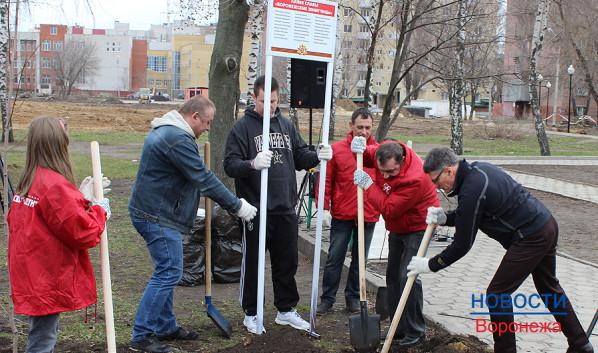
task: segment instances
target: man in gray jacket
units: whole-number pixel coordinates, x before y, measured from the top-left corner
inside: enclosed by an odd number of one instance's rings
[[[129,204],[129,212],[133,225],[146,242],[155,267],[154,272],[146,288],[138,308],[134,324],[131,348],[145,352],[156,353],[172,352],[173,348],[158,341],[167,340],[194,340],[199,337],[196,332],[185,330],[177,324],[173,309],[173,290],[182,276],[183,260],[182,234],[189,232],[194,222],[201,194],[212,199],[226,209],[248,222],[256,215],[257,209],[244,200],[238,198],[228,190],[212,172],[206,169],[195,140],[204,132],[208,131],[213,120],[215,109],[213,103],[205,97],[197,96],[188,101],[177,111],[170,111],[160,118],[154,119],[151,124],[152,128],[145,140],[143,148],[136,180]]]

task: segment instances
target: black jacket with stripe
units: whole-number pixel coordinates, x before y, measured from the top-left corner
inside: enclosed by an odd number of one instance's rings
[[[458,206],[454,211],[448,212],[446,225],[455,227],[454,241],[444,251],[429,260],[429,268],[435,272],[452,264],[464,256],[471,248],[475,239],[478,228],[497,241],[506,249],[513,243],[541,229],[551,217],[550,211],[526,189],[500,168],[489,163],[481,162],[468,163],[465,159],[459,163],[453,190],[449,196],[458,195]]]

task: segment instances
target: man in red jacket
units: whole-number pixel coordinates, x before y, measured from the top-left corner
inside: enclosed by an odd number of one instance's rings
[[[323,276],[323,292],[317,310],[317,314],[324,314],[330,311],[335,301],[347,248],[353,233],[357,235],[357,204],[356,187],[353,183],[353,174],[356,168],[356,161],[355,156],[351,151],[351,142],[354,136],[360,136],[366,139],[368,145],[378,145],[371,134],[373,125],[373,117],[367,108],[359,108],[353,112],[349,125],[350,131],[345,139],[332,145],[333,159],[327,163],[326,186],[324,204],[324,223],[330,226],[330,245]],[[351,312],[359,312],[358,252],[356,237],[352,246],[352,258],[345,289],[346,309]],[[366,199],[364,203],[365,225],[365,247],[366,259],[370,245],[375,225],[379,218],[381,212],[376,211]],[[365,170],[370,176],[375,177],[375,168],[366,168]]]
[[[388,309],[390,317],[393,316],[407,279],[407,266],[411,258],[416,255],[426,227],[427,207],[439,205],[436,188],[424,172],[422,162],[415,152],[399,141],[387,141],[379,146],[367,146],[363,137],[355,137],[352,142],[351,149],[354,153],[364,153],[364,167],[376,167],[376,175],[373,179],[365,172],[357,170],[354,176],[354,183],[365,190],[365,197],[383,216],[389,235],[389,250],[386,276]],[[394,338],[399,340],[399,346],[408,347],[421,343],[425,337],[425,323],[423,313],[423,291],[421,282],[418,278],[413,286]]]

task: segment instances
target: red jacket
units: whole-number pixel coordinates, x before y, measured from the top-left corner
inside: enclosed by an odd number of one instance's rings
[[[84,308],[96,302],[96,289],[95,280],[87,249],[97,245],[105,228],[106,214],[100,205],[90,206],[79,190],[58,173],[46,168],[38,167],[31,187],[26,198],[15,195],[8,215],[9,233],[8,266],[15,313],[30,316],[41,316]]]
[[[324,209],[330,210],[332,217],[341,220],[357,220],[357,187],[353,182],[353,176],[356,169],[356,159],[351,150],[351,142],[353,138],[352,132],[349,132],[345,140],[337,142],[332,145],[333,153],[333,159],[327,163],[326,187],[325,192]],[[376,210],[368,199],[364,197],[364,222],[376,222],[379,220],[380,212]],[[375,168],[364,168],[364,171],[368,173],[374,180],[375,177]],[[372,135],[367,142],[367,146],[379,146]]]
[[[376,165],[376,176],[374,184],[366,191],[366,197],[383,216],[388,231],[401,235],[425,230],[427,225],[425,221],[428,207],[433,206],[440,206],[435,186],[424,172],[422,161],[416,153],[404,144],[400,143],[405,152],[405,160],[398,175],[391,179],[385,179],[378,169],[375,156],[378,146],[368,146],[364,154],[364,165],[371,167]],[[384,143],[397,143],[392,141]]]

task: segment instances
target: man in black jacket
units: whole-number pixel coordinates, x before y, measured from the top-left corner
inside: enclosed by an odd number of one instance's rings
[[[454,241],[444,251],[430,259],[414,256],[408,267],[410,276],[422,273],[439,271],[460,259],[471,249],[478,229],[499,242],[507,250],[487,289],[485,305],[489,308],[491,322],[494,326],[494,348],[496,353],[516,353],[516,344],[511,295],[531,273],[538,293],[568,339],[569,348],[566,353],[594,353],[593,349],[579,321],[556,276],[556,248],[558,237],[558,225],[548,209],[522,186],[501,169],[489,163],[458,161],[457,157],[449,148],[435,148],[425,157],[424,170],[434,184],[451,196],[458,195],[458,208],[454,211],[446,213],[441,208],[429,207],[426,222],[430,224],[446,225],[455,227]]]
[[[330,160],[332,156],[332,148],[328,145],[320,145],[317,153],[308,147],[290,120],[282,116],[277,106],[278,100],[278,83],[272,78],[270,107],[272,114],[270,125],[269,150],[262,151],[262,126],[264,107],[265,76],[261,76],[255,81],[253,98],[256,105],[247,109],[244,116],[236,122],[228,137],[225,150],[224,169],[228,176],[234,178],[237,195],[244,198],[251,204],[259,208],[261,170],[269,167],[268,180],[269,187],[267,209],[266,247],[270,252],[274,293],[274,303],[278,310],[275,322],[282,325],[288,325],[301,330],[309,330],[310,324],[301,318],[294,308],[299,300],[295,276],[298,264],[297,244],[298,224],[295,208],[297,201],[297,191],[296,170],[310,169],[316,166],[320,160]],[[243,262],[240,300],[245,313],[244,324],[249,332],[257,334],[257,285],[259,234],[259,215],[253,221],[244,223]]]

